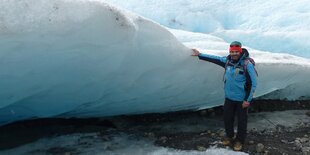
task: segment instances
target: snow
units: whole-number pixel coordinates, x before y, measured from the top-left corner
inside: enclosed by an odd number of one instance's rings
[[[125,10],[98,0],[57,0],[53,1],[33,0],[24,1],[12,0],[0,2],[0,119],[0,125],[20,120],[36,118],[53,117],[99,117],[126,114],[135,114],[173,111],[190,109],[194,110],[217,106],[223,104],[223,69],[215,65],[202,61],[190,56],[191,52],[190,48],[197,48],[204,52],[225,56],[227,51],[230,40],[224,34],[232,31],[239,34],[253,32],[257,33],[266,25],[257,23],[253,26],[255,31],[248,26],[240,26],[232,21],[226,21],[226,27],[238,27],[238,30],[231,29],[219,34],[213,29],[214,23],[210,25],[200,25],[208,28],[208,34],[189,32],[165,28],[155,22]],[[241,40],[250,51],[252,56],[257,62],[257,69],[259,73],[258,85],[255,97],[292,100],[299,99],[309,99],[310,89],[310,63],[306,52],[298,50],[308,46],[307,42],[295,51],[304,58],[288,54],[293,49],[290,45],[288,52],[282,50],[283,46],[277,43],[283,40],[266,40],[262,47],[269,43],[275,43],[276,50],[268,49],[261,50],[246,40],[252,38],[245,36],[245,40]],[[128,1],[136,4],[138,8],[145,9],[140,6],[148,6],[150,2],[155,6],[161,4],[168,10],[174,10],[174,7],[187,5],[195,11],[208,10],[198,1],[194,4],[184,1],[167,2],[161,1],[157,3],[150,1]],[[275,30],[291,32],[292,28],[297,28],[299,33],[302,29],[307,34],[307,18],[302,24],[278,27],[277,23],[271,22],[276,25],[264,30],[267,34]],[[224,6],[213,13],[219,13],[215,17],[230,19],[231,15],[226,17],[221,11],[225,11]],[[187,23],[192,23],[188,19],[197,14],[192,14],[180,21]],[[146,11],[161,16],[162,11],[157,11]],[[157,23],[176,15],[172,14],[168,17],[164,16]],[[216,2],[207,2],[214,6],[218,6]],[[252,0],[249,5],[257,4]],[[302,2],[292,6],[301,6]],[[279,33],[276,38],[283,38]],[[297,43],[302,38],[296,38]],[[303,11],[307,15],[307,8]],[[202,11],[202,18],[206,12]],[[245,18],[251,15],[257,17],[249,13]],[[284,53],[273,53],[277,51]],[[265,2],[266,5],[272,2]]]

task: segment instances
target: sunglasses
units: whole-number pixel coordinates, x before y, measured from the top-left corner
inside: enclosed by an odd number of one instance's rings
[[[230,45],[230,47],[240,47],[242,46],[236,45]]]

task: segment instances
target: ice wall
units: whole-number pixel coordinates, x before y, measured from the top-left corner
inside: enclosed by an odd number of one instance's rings
[[[67,0],[43,1],[34,0],[24,1],[13,0],[1,2],[0,60],[0,116],[1,124],[11,121],[38,117],[65,116],[101,116],[159,111],[167,111],[188,108],[197,107],[197,100],[201,103],[203,99],[194,95],[191,99],[186,95],[194,94],[192,90],[187,89],[191,84],[187,82],[192,80],[193,74],[202,72],[190,70],[194,64],[188,56],[190,52],[186,47],[176,40],[174,36],[165,29],[150,21],[127,12],[121,11],[105,3],[96,1],[71,1]]]
[[[299,0],[298,2],[289,0],[258,1],[256,0],[215,0],[175,0],[171,1],[163,0],[103,0],[130,10],[170,28],[179,29],[195,32],[199,32],[213,35],[221,38],[228,42],[239,40],[248,46],[259,50],[280,53],[287,53],[299,56],[310,58],[310,42],[305,40],[310,40],[310,31],[309,27],[310,21],[310,5],[309,0]]]
[[[0,1],[0,125],[14,121],[26,119],[48,117],[94,117],[155,112],[163,112],[190,109],[196,109],[216,106],[223,103],[223,84],[221,80],[224,71],[220,67],[197,60],[197,58],[189,56],[191,52],[190,48],[185,46],[165,28],[149,20],[126,11],[118,9],[101,1],[75,0],[56,0],[52,1],[36,0],[21,1],[17,0]],[[302,87],[297,90],[309,90],[308,87],[296,81],[300,80],[306,83],[309,76],[309,60],[290,56],[281,55],[273,58],[265,63],[258,64],[260,72],[271,71],[260,75],[260,86],[257,91],[256,97],[270,93],[290,86],[296,89],[295,84]],[[223,40],[213,45],[223,49],[227,48],[227,43]],[[288,60],[289,64],[266,66],[270,63],[284,62],[280,59]],[[300,93],[292,94],[291,99],[296,99],[300,97]],[[259,52],[255,57],[259,60],[261,54]],[[300,91],[310,95],[309,91]],[[221,54],[218,50],[213,54]],[[208,41],[213,42],[212,36]]]

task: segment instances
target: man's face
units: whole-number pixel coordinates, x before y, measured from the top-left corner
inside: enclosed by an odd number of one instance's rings
[[[240,52],[238,51],[230,51],[230,55],[232,60],[238,60],[240,56]]]

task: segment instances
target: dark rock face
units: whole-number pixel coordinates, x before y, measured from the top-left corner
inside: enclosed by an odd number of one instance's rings
[[[48,137],[68,134],[73,133],[86,133],[93,132],[109,128],[117,128],[111,121],[97,118],[83,119],[77,119],[71,118],[72,119],[51,118],[48,119],[37,119],[17,122],[0,127],[0,150],[12,148],[19,146],[24,144],[33,142],[43,137]]]

